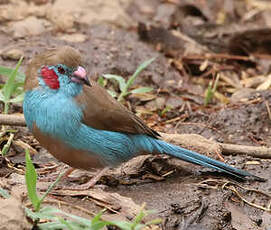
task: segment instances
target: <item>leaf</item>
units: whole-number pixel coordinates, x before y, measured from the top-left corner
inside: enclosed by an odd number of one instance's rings
[[[53,207],[48,206],[41,209],[40,212],[41,217],[45,217],[49,219],[53,217],[55,218],[55,215],[58,214],[64,215],[71,218],[80,223],[85,225],[86,226],[91,226],[91,220],[86,219],[72,214],[67,213],[63,211]]]
[[[58,221],[54,221],[56,222],[49,222],[41,224],[38,224],[38,229],[43,230],[56,230],[65,229],[66,226]]]
[[[126,83],[124,78],[120,76],[116,75],[109,74],[105,74],[102,76],[108,79],[112,79],[116,80],[119,84],[120,91],[123,92],[125,91],[126,87]]]
[[[117,97],[117,93],[115,91],[111,90],[107,90],[107,91],[113,98]]]
[[[3,96],[2,91],[0,91],[0,101],[4,102],[4,94]]]
[[[25,153],[26,169],[25,178],[27,187],[28,195],[29,198],[36,211],[38,211],[40,207],[40,200],[37,194],[36,188],[37,176],[35,169],[30,157],[29,150],[27,149],[26,148]]]
[[[16,96],[16,97],[9,100],[10,103],[15,103],[22,102],[24,98],[24,93],[19,94],[21,95]]]
[[[97,82],[100,86],[105,87],[105,81],[103,77],[101,76],[99,77]]]
[[[8,77],[11,75],[14,70],[14,69],[2,66],[0,66],[0,74],[5,76]],[[22,82],[24,82],[25,78],[25,75],[22,73],[18,72],[17,75],[17,81]]]
[[[208,88],[207,89],[205,93],[204,104],[206,107],[208,105],[213,96],[212,86],[212,82],[209,82]]]
[[[133,90],[129,91],[129,92],[133,94],[140,93],[145,93],[149,92],[153,90],[153,88],[149,87],[139,87],[141,88],[137,88]]]
[[[75,229],[71,226],[73,225],[71,224],[67,221],[60,217],[58,218],[60,223],[62,223],[68,230],[72,230]]]
[[[108,222],[103,221],[99,221],[99,222],[92,225],[91,226],[91,230],[101,230],[105,228],[103,227],[110,225],[110,223]]]
[[[94,218],[93,216],[92,223],[93,224],[94,224],[100,221],[100,219],[102,215],[106,210],[105,208],[104,210],[101,210]]]
[[[39,201],[40,205],[46,197],[50,192],[56,185],[60,180],[65,173],[66,172],[61,172],[63,173],[60,173],[55,181],[51,184],[50,185],[46,191],[40,199]]]
[[[48,207],[45,207],[43,208],[39,211],[34,212],[31,210],[27,208],[25,208],[26,213],[28,217],[29,217],[33,220],[35,220],[33,221],[41,219],[44,220],[55,220],[58,218],[53,214],[49,213],[49,214],[45,211],[43,210],[47,210]]]
[[[113,226],[114,225],[118,227],[122,230],[132,230],[131,223],[130,223],[123,221],[113,221],[111,222]]]
[[[26,216],[33,220],[34,221],[38,221],[40,219],[39,215],[38,215],[30,209],[29,208],[25,207],[25,212]]]
[[[91,220],[91,229],[96,230],[102,229],[105,226],[109,224],[109,222],[102,221],[100,220],[102,215],[106,209],[105,209],[101,211]]]
[[[17,64],[15,68],[10,75],[3,88],[4,89],[2,89],[5,100],[6,101],[8,101],[10,98],[15,88],[15,81],[17,74],[19,68],[22,62],[23,58],[24,57],[21,57]]]
[[[210,101],[211,101],[213,97],[215,92],[216,92],[217,87],[220,76],[218,73],[214,83],[213,85],[213,81],[210,81],[207,89],[205,93],[204,104],[204,106],[207,106]]]
[[[67,227],[67,223],[72,229],[77,230],[103,230],[103,228],[98,229],[94,229],[83,226],[76,222],[68,220],[63,220],[66,222],[62,224],[60,220],[55,220],[57,221],[50,222],[39,224],[38,225],[38,229],[43,230],[53,230],[68,229]]]
[[[14,82],[14,92],[21,93],[25,90],[23,90],[24,83],[22,82]]]
[[[142,220],[144,218],[145,214],[143,210],[141,210],[137,215],[134,220],[132,226],[133,228],[137,226]]]
[[[146,61],[141,64],[140,65],[136,70],[132,76],[128,79],[126,86],[126,90],[128,90],[135,80],[138,75],[149,65],[157,58],[152,58]]]

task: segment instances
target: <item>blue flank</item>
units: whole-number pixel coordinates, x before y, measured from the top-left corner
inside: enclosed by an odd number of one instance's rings
[[[95,154],[100,157],[101,161],[108,165],[113,166],[117,165],[130,159],[142,152],[166,154],[176,157],[185,161],[200,165],[221,171],[240,178],[249,177],[256,177],[249,173],[232,167],[223,163],[191,151],[142,134],[130,134],[94,129],[82,123],[83,109],[74,101],[73,97],[79,94],[82,89],[81,85],[72,82],[65,76],[59,77],[60,83],[60,89],[56,90],[49,89],[44,83],[42,79],[39,79],[40,83],[40,87],[31,91],[26,92],[23,106],[24,108],[24,113],[27,125],[31,131],[33,122],[34,122],[40,130],[44,133],[61,140],[68,145],[74,148],[88,151],[91,154]]]

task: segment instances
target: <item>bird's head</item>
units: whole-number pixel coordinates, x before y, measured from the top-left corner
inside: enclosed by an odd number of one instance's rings
[[[73,48],[66,46],[54,49],[52,49],[36,56],[33,59],[28,66],[26,73],[26,79],[24,87],[26,91],[34,89],[38,87],[42,87],[46,89],[53,90],[65,90],[67,86],[71,87],[79,85],[91,85],[87,77],[86,70],[82,66],[82,61],[81,56],[79,52]]]

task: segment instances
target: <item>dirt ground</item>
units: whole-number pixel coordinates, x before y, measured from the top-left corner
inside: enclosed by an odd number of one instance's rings
[[[14,67],[21,54],[25,57],[20,71],[24,71],[27,64],[33,55],[49,47],[68,45],[78,48],[85,58],[85,66],[90,76],[96,80],[100,75],[108,73],[121,75],[127,79],[143,61],[156,57],[155,61],[138,77],[133,87],[148,86],[155,88],[152,92],[141,95],[130,95],[124,103],[144,120],[149,126],[158,131],[166,133],[198,134],[214,142],[259,147],[271,148],[271,114],[269,108],[271,101],[271,93],[270,89],[271,31],[270,27],[271,5],[268,1],[258,0],[245,1],[237,0],[219,1],[196,0],[191,1],[163,0],[136,1],[128,0],[100,1],[29,0],[23,1],[7,0],[0,2],[0,65]],[[240,230],[256,229],[267,230],[271,228],[271,166],[271,152],[259,158],[245,152],[241,155],[233,153],[227,156],[208,149],[203,153],[266,179],[266,182],[246,181],[238,181],[216,172],[163,156],[141,156],[115,169],[111,169],[98,183],[98,187],[91,191],[80,192],[55,190],[50,197],[56,206],[58,201],[63,201],[62,209],[86,217],[90,217],[80,207],[96,214],[103,207],[110,209],[105,214],[106,219],[130,219],[142,204],[146,202],[146,208],[157,211],[148,218],[162,217],[162,222],[156,229],[172,230],[189,229],[215,230],[220,229],[231,230],[235,229]],[[22,216],[21,204],[27,204],[23,170],[25,165],[23,147],[16,142],[11,147],[6,159],[0,157],[0,186],[13,193],[15,201],[1,201],[0,210],[7,210],[11,209],[10,213],[19,212],[10,221],[5,218],[8,224],[19,222],[13,226],[0,221],[0,229],[30,229],[34,226]],[[40,191],[50,184],[41,179],[49,178],[62,170],[64,164],[58,162],[40,146],[25,127],[11,127],[18,130],[14,141],[21,141],[34,149],[33,159],[41,180],[37,183]],[[215,78],[220,73],[218,87],[213,99],[208,105],[204,106],[205,92],[210,82]],[[72,177],[80,176],[80,180],[62,181],[61,185],[72,186],[89,179],[93,172],[85,172],[77,170]],[[14,104],[9,113],[22,113],[21,104]],[[113,83],[106,86],[114,89]],[[4,82],[4,77],[0,77],[0,81]],[[2,141],[1,147],[6,143]]]

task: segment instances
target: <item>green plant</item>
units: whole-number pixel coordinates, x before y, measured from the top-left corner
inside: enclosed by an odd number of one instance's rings
[[[161,219],[155,219],[148,222],[144,224],[141,223],[143,219],[143,218],[152,213],[152,211],[144,211],[144,205],[143,205],[140,212],[137,215],[132,222],[120,221],[114,221],[110,222],[113,223],[110,225],[115,225],[119,227],[120,229],[125,230],[140,230],[147,226],[148,226],[161,223]]]
[[[54,207],[46,206],[48,207],[41,207],[43,201],[48,194],[51,190],[58,182],[63,174],[61,174],[53,184],[51,184],[43,196],[40,198],[37,193],[36,188],[37,178],[37,174],[34,166],[31,160],[30,155],[28,150],[26,150],[25,158],[26,162],[26,171],[25,176],[28,194],[28,196],[35,210],[33,211],[25,206],[25,212],[28,217],[38,224],[38,228],[42,230],[56,230],[60,229],[77,230],[102,230],[106,226],[113,225],[118,227],[123,230],[139,230],[147,226],[160,223],[161,221],[160,219],[156,219],[151,221],[144,224],[141,223],[144,217],[148,215],[151,212],[143,210],[144,205],[138,215],[134,219],[132,222],[120,221],[105,221],[100,218],[105,210],[101,211],[95,216],[91,220],[74,215],[63,211]],[[0,195],[6,196],[5,192],[0,190]],[[39,223],[40,219],[43,222]]]
[[[43,220],[42,223],[38,224],[39,229],[44,230],[54,230],[63,229],[86,230],[99,230],[103,229],[104,226],[109,225],[110,222],[104,221],[100,218],[102,214],[102,212],[99,213],[91,220],[67,213],[57,208],[47,206],[49,207],[45,207],[41,208],[39,212],[34,212],[29,209],[25,208],[26,214],[26,215],[34,221],[39,222],[39,220]],[[46,221],[45,223],[43,222]]]
[[[2,156],[5,157],[10,147],[14,137],[14,133],[10,132],[12,131],[14,130],[12,130],[7,131],[11,134],[10,135],[8,139],[7,138],[7,143],[5,144],[4,145],[1,151],[0,151]],[[2,139],[2,135],[0,133],[0,140]]]
[[[16,65],[15,69],[11,69],[6,67],[0,66],[0,74],[8,77],[7,82],[6,80],[5,84],[0,85],[0,99],[4,104],[4,113],[7,114],[9,109],[9,104],[12,103],[17,103],[23,101],[24,94],[23,89],[24,80],[25,76],[22,74],[18,72],[18,70],[22,62],[23,58],[22,56]]]
[[[27,149],[25,153],[26,169],[25,177],[27,188],[28,196],[31,202],[34,207],[35,211],[39,211],[40,210],[40,206],[45,198],[53,188],[59,181],[63,174],[63,173],[59,175],[55,182],[51,184],[47,190],[41,198],[38,196],[36,186],[37,178],[37,174],[33,164],[30,157],[29,150]]]
[[[18,70],[22,62],[23,58],[22,56],[14,69],[2,66],[0,66],[0,74],[4,76],[9,77],[8,78],[5,83],[6,84],[0,84],[0,101],[2,101],[4,105],[4,108],[3,113],[7,114],[9,110],[9,104],[12,103],[17,103],[22,101],[24,96],[23,87],[25,76],[24,74],[18,72]],[[7,141],[6,145],[5,143],[0,153],[3,157],[4,156],[6,155],[9,149],[11,144],[14,137],[13,131],[11,129],[10,131],[6,130],[4,126],[2,126],[2,130],[0,133],[0,142]],[[8,133],[10,133],[9,137],[7,139],[3,136]]]
[[[131,90],[129,90],[131,86],[134,82],[137,76],[149,65],[156,59],[154,58],[152,58],[148,60],[139,65],[139,66],[131,77],[126,81],[125,80],[123,77],[116,75],[108,74],[104,74],[103,77],[107,79],[112,79],[117,81],[119,86],[120,92],[121,92],[117,98],[118,102],[119,101],[123,100],[123,98],[130,94],[140,93],[144,93],[149,92],[153,90],[153,88],[147,87],[142,87]],[[98,83],[103,86],[105,85],[105,84],[104,80],[100,77],[98,80]],[[114,97],[118,96],[117,95],[115,92],[111,91],[108,92]]]
[[[160,113],[159,115],[162,117],[168,112],[171,111],[171,106],[166,106]]]
[[[207,106],[209,104],[213,97],[216,91],[218,82],[219,80],[220,75],[218,73],[214,82],[213,79],[211,82],[210,80],[207,90],[205,94],[204,105],[205,106]]]

